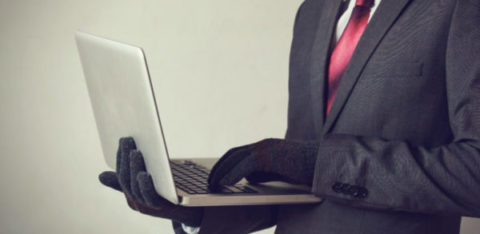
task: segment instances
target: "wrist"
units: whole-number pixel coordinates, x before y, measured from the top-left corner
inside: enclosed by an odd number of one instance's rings
[[[176,217],[172,217],[172,220],[182,223],[190,227],[200,227],[203,219],[204,209],[203,207],[188,207],[178,206],[177,209],[178,209],[176,213],[179,215]]]

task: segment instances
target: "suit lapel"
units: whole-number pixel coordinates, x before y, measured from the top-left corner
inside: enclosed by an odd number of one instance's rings
[[[311,52],[309,71],[311,79],[310,82],[310,91],[312,100],[315,132],[320,133],[324,122],[324,105],[325,101],[324,94],[328,57],[331,45],[333,33],[340,8],[342,4],[342,0],[327,0],[317,9],[319,15],[317,28]]]
[[[329,114],[325,121],[322,131],[322,135],[326,134],[329,131],[348,98],[359,77],[362,70],[377,46],[406,5],[411,0],[382,0],[373,17],[370,21],[365,30],[350,61],[348,66],[345,71],[341,81],[333,104]]]

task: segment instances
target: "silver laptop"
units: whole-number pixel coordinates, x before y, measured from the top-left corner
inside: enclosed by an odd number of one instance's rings
[[[152,176],[156,191],[163,197],[173,203],[188,206],[260,205],[265,204],[313,203],[321,201],[321,199],[311,194],[309,187],[289,184],[281,182],[271,182],[255,185],[250,185],[244,180],[233,186],[225,186],[220,191],[212,192],[207,189],[207,179],[209,171],[217,158],[170,160],[166,142],[160,119],[160,111],[156,103],[155,96],[145,57],[141,48],[83,33],[78,31],[75,36],[78,49],[80,56],[105,160],[110,168],[115,168],[116,153],[119,138],[126,136],[132,136],[144,156],[147,170]]]

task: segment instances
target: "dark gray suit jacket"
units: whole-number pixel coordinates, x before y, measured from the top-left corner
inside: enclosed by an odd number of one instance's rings
[[[253,207],[223,207],[207,209],[201,229],[202,233],[244,233],[277,224],[276,233],[369,234],[458,234],[461,216],[480,216],[480,0],[383,0],[370,21],[343,77],[331,111],[326,119],[324,112],[326,71],[333,33],[342,0],[305,0],[297,15],[291,52],[289,91],[289,105],[287,139],[321,141],[316,166],[312,192],[327,200],[317,205],[301,205]],[[366,191],[365,196],[358,196],[358,191]]]

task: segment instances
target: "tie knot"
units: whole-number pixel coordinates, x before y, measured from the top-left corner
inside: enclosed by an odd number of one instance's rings
[[[356,0],[356,4],[354,5],[359,6],[371,8],[373,6],[374,2],[374,0]]]

